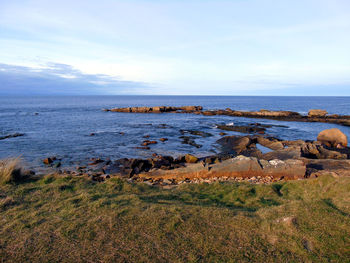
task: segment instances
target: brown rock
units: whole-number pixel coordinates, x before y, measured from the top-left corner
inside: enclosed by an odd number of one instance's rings
[[[282,141],[283,144],[290,147],[301,146],[306,142],[302,140],[297,140],[295,141]]]
[[[217,141],[218,144],[222,145],[223,149],[223,151],[228,152],[235,151],[236,154],[240,154],[242,152],[247,149],[247,148],[251,142],[251,140],[249,137],[233,136],[227,136],[222,138]]]
[[[109,110],[112,112],[132,112],[131,109],[132,108],[127,107],[129,108],[116,108]]]
[[[150,150],[150,147],[148,146],[137,146],[139,147],[132,147],[135,149]]]
[[[201,106],[184,106],[179,108],[180,110],[189,111],[199,111],[203,109],[203,107]]]
[[[151,109],[153,108],[147,107],[132,107],[131,110],[131,112],[140,113],[147,113],[153,110]]]
[[[168,138],[160,138],[159,140],[162,142],[168,141]]]
[[[319,159],[347,159],[347,155],[339,152],[326,149],[324,147],[320,146],[318,146],[319,151],[320,155]]]
[[[92,162],[88,164],[91,165],[95,165],[103,162],[105,161],[99,158],[92,158],[91,160]]]
[[[345,147],[347,146],[347,136],[338,129],[336,128],[331,128],[333,129],[329,129],[321,131],[317,137],[317,141],[319,141],[324,145],[328,147],[332,147],[335,148],[340,146]]]
[[[266,160],[280,159],[281,160],[296,159],[301,157],[301,152],[300,147],[294,147],[290,148],[287,148],[266,153],[262,155],[262,158]]]
[[[324,117],[329,113],[325,110],[315,109],[311,109],[310,111],[309,109],[308,116],[309,117]]]
[[[213,116],[218,114],[214,111],[205,111],[201,113],[203,114],[201,115],[208,116]]]
[[[282,142],[275,140],[270,140],[267,138],[260,136],[258,137],[257,138],[257,142],[263,146],[264,146],[273,150],[280,150],[284,148]]]
[[[186,154],[185,157],[186,164],[187,163],[196,163],[198,160],[198,158],[190,154]]]
[[[314,173],[318,173],[320,172],[327,173],[332,172],[330,173],[335,173],[339,176],[350,176],[350,160],[340,160],[322,159],[318,160],[312,159],[308,159],[303,161],[307,164],[306,165],[310,170],[310,168],[314,170]]]
[[[163,106],[156,106],[158,107],[154,107],[153,106],[152,111],[156,113],[164,112],[166,108]]]
[[[43,162],[44,164],[49,165],[53,163],[52,157],[51,159],[50,157],[43,160]]]
[[[157,144],[157,141],[152,141],[147,140],[143,141],[144,142],[140,145],[144,146],[147,146],[151,144]]]
[[[300,116],[300,114],[296,112],[288,111],[275,111],[265,110],[263,109],[258,112],[251,112],[252,115],[268,117],[293,117]]]

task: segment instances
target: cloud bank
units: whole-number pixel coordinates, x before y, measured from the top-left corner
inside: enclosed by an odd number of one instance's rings
[[[4,64],[0,64],[0,94],[5,95],[90,95],[113,94],[132,94],[148,88],[146,84],[137,82],[119,80],[115,77],[101,74],[85,74],[69,65],[51,62],[40,68],[34,68],[22,66]]]

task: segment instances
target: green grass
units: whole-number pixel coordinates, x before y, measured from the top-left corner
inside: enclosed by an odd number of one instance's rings
[[[0,262],[350,262],[350,178],[325,176],[315,179],[285,182],[269,185],[254,185],[243,183],[187,184],[171,190],[167,190],[142,184],[132,184],[119,179],[111,179],[103,183],[95,183],[83,178],[47,176],[39,180],[0,185]]]

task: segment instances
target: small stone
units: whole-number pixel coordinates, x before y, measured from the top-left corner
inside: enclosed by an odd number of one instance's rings
[[[54,162],[53,161],[50,157],[43,160],[43,162],[44,164],[49,165]]]
[[[186,164],[187,163],[196,163],[198,160],[198,158],[190,154],[186,154],[185,157]]]
[[[137,147],[132,147],[135,149],[148,150],[150,150],[150,147],[148,146],[139,146]]]

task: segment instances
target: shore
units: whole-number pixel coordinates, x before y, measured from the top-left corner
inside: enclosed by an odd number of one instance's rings
[[[315,178],[325,174],[331,174],[335,176],[350,176],[350,149],[347,145],[347,137],[338,129],[332,129],[326,132],[329,139],[316,138],[312,141],[297,140],[293,141],[283,140],[265,134],[267,126],[257,123],[252,123],[246,126],[222,125],[217,128],[222,130],[222,138],[216,141],[222,151],[218,154],[198,158],[194,155],[188,154],[176,158],[169,156],[153,153],[152,158],[124,158],[116,160],[93,158],[85,165],[67,168],[61,168],[61,160],[55,156],[47,158],[42,162],[55,173],[86,177],[92,180],[101,182],[113,177],[124,178],[130,181],[138,182],[170,188],[186,183],[194,183],[224,181],[260,183],[270,183],[285,180],[295,180]],[[339,121],[341,125],[350,116],[328,116],[326,111],[320,110],[310,110],[308,116],[302,116],[298,113],[287,111],[271,111],[264,110],[257,112],[240,112],[241,116],[259,116],[263,118],[276,118],[280,120],[292,120],[297,119],[301,121]],[[208,115],[201,106],[186,106],[182,107],[140,107],[111,109],[112,112],[139,113],[184,113]],[[205,137],[212,135],[199,130],[181,130],[183,142],[197,147],[195,140],[190,135]],[[138,148],[144,150],[151,150],[152,145],[157,144],[157,140],[151,140],[144,136],[144,140]],[[214,114],[234,114],[231,116],[239,116],[238,112],[227,109],[226,110],[210,111]],[[245,136],[241,135],[227,136],[225,131],[232,131],[250,134]],[[160,138],[159,142],[166,143],[169,138]]]

